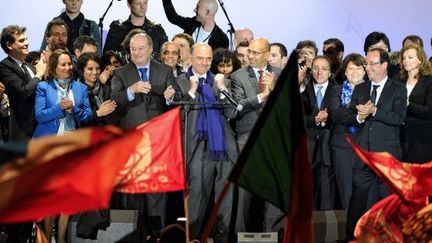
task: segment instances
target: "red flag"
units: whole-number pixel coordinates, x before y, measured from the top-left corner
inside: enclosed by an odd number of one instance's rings
[[[181,189],[184,182],[183,158],[181,154],[181,136],[174,137],[180,129],[180,112],[177,108],[158,117],[136,130],[122,131],[114,127],[90,128],[75,131],[62,136],[49,136],[34,140],[29,143],[28,152],[26,156],[8,164],[0,169],[0,190],[2,194],[0,201],[0,223],[12,223],[30,221],[38,221],[47,216],[62,214],[69,214],[100,209],[107,207],[114,188],[120,180],[127,186],[141,190],[143,183],[140,177],[122,179],[120,175],[128,175],[139,172],[147,175],[149,171],[158,175],[156,178],[165,183],[163,176],[173,174],[182,182],[176,186]],[[151,159],[168,163],[168,156],[180,156],[174,161],[180,161],[175,171],[166,172],[163,166],[151,166],[143,167],[142,160],[148,153],[140,153],[144,150],[152,151]],[[174,132],[169,134],[169,143],[160,142],[154,135],[158,133],[162,134],[171,127]],[[136,163],[132,170],[129,166],[132,157],[141,163]],[[129,168],[129,172],[124,174],[125,168]],[[147,146],[161,146],[156,149]],[[158,129],[155,124],[166,130]],[[169,151],[164,154],[159,151]],[[163,171],[161,175],[157,170]],[[166,144],[172,144],[171,148]]]
[[[139,143],[135,152],[130,157],[127,163],[120,173],[120,181],[116,187],[115,191],[130,193],[149,193],[173,191],[184,189],[185,180],[184,163],[184,159],[182,149],[180,115],[180,108],[177,108],[165,113],[138,127],[136,131],[142,133],[142,138]]]
[[[357,155],[382,179],[391,190],[393,194],[378,202],[367,212],[362,217],[357,224],[355,232],[355,236],[370,235],[384,242],[402,242],[401,228],[403,223],[410,218],[418,211],[426,205],[428,201],[427,196],[432,195],[432,162],[421,164],[404,163],[399,161],[387,152],[369,152],[362,149],[348,138],[348,141],[352,146]]]
[[[62,214],[73,214],[82,211],[94,210],[107,207],[111,196],[114,183],[114,179],[141,137],[140,133],[123,133],[119,130],[111,127],[91,128],[79,130],[62,136],[53,136],[45,137],[31,141],[28,148],[28,155],[2,168],[0,172],[0,190],[2,194],[0,201],[0,223],[12,223],[30,221],[38,221],[46,216]],[[122,150],[116,149],[122,146]]]

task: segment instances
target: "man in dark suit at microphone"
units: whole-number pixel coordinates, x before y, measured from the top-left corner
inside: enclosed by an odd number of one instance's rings
[[[281,70],[268,64],[268,58],[270,54],[270,45],[268,40],[264,38],[256,38],[250,42],[248,52],[249,66],[242,68],[231,74],[232,84],[232,92],[236,100],[243,108],[237,115],[237,121],[236,125],[237,139],[238,146],[240,151],[244,147],[251,131],[262,110],[269,95],[273,89],[278,76],[280,75]],[[240,189],[239,193],[239,204],[236,231],[246,231],[246,224],[249,224],[249,207],[252,200],[252,195],[244,190]],[[272,205],[266,203],[264,206],[264,224],[255,230],[269,231],[273,227],[277,220],[280,212]]]
[[[191,50],[191,61],[192,65],[187,72],[176,78],[178,99],[195,104],[190,107],[190,111],[187,115],[188,119],[188,131],[185,131],[187,138],[186,164],[187,172],[187,180],[189,188],[189,202],[190,214],[189,218],[191,238],[198,239],[206,221],[205,216],[208,204],[214,203],[221,192],[232,168],[237,158],[237,148],[234,136],[228,121],[235,117],[235,106],[227,103],[227,99],[221,91],[227,91],[229,96],[230,81],[221,74],[214,75],[209,71],[213,55],[211,46],[202,42],[194,44]],[[232,193],[227,193],[218,215],[213,237],[216,242],[228,242],[228,234],[232,208]],[[211,198],[213,189],[215,198]]]

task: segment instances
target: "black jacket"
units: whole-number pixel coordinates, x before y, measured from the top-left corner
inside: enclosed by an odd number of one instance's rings
[[[185,17],[178,15],[173,5],[171,0],[162,0],[163,4],[166,15],[170,23],[174,24],[178,26],[183,29],[186,34],[192,35],[195,30],[201,26],[201,23],[197,21],[195,17]],[[208,43],[214,50],[217,48],[228,48],[229,44],[228,38],[224,32],[223,32],[216,24],[211,33]]]
[[[144,25],[140,26],[134,26],[130,20],[130,16],[126,21],[122,21],[118,20],[112,22],[107,36],[103,51],[104,53],[108,50],[118,51],[119,52],[126,52],[121,45],[127,34],[133,29],[138,28],[142,29],[152,38],[153,46],[153,57],[157,57],[162,44],[168,40],[166,33],[162,26],[151,21],[145,18]]]

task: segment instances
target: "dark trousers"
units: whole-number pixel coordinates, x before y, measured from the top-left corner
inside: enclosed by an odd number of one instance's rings
[[[204,143],[199,144],[193,156],[187,165],[187,179],[189,187],[189,211],[190,229],[191,239],[199,239],[201,231],[205,226],[206,220],[204,219],[208,205],[216,201],[217,197],[219,196],[228,177],[233,167],[233,163],[230,161],[212,161],[208,160],[208,154],[205,152]],[[232,187],[227,194],[217,216],[217,221],[214,230],[214,238],[215,242],[222,242],[227,240],[229,235],[229,226],[231,218],[232,204]],[[211,198],[211,194],[214,189],[215,198]]]
[[[390,190],[386,186],[368,167],[365,166],[360,168],[353,168],[353,189],[348,208],[347,217],[347,240],[354,240],[354,232],[357,222],[361,217],[373,204],[387,196],[390,195]]]
[[[352,178],[353,168],[352,164],[353,156],[355,156],[353,151],[351,147],[343,147],[333,145],[333,157],[335,176],[336,182],[338,189],[341,202],[342,209],[347,209],[350,199],[352,191],[352,183],[353,179]]]
[[[6,232],[8,235],[6,242],[7,243],[26,243],[32,236],[32,231],[33,223],[24,223],[20,224],[6,225]],[[31,239],[30,242],[34,242]]]
[[[319,137],[315,138],[315,140],[309,139],[309,146],[310,149],[309,154],[309,158],[312,164],[313,182],[314,210],[329,210],[334,209],[335,201],[335,174],[332,159],[330,152],[331,152],[329,145],[329,133],[324,133]]]
[[[118,209],[139,210],[142,217],[146,224],[146,233],[150,235],[155,235],[159,233],[165,227],[166,209],[167,201],[167,197],[166,193],[135,194],[119,193],[114,193],[113,198],[111,204],[112,204],[111,208]]]

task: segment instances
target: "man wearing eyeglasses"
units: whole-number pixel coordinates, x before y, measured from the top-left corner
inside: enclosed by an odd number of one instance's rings
[[[349,110],[345,119],[346,124],[359,127],[358,135],[356,141],[363,149],[375,152],[388,152],[398,159],[401,157],[401,152],[399,136],[399,126],[404,122],[407,106],[407,91],[404,86],[388,77],[387,70],[389,63],[389,56],[387,52],[380,48],[374,48],[367,51],[366,60],[366,71],[370,80],[366,82],[356,85],[348,109]],[[353,189],[351,198],[349,203],[347,217],[347,236],[348,240],[355,239],[353,235],[356,224],[359,219],[372,205],[390,194],[389,190],[381,180],[357,157],[353,161]]]
[[[186,164],[189,195],[189,216],[191,239],[197,239],[206,222],[205,215],[208,204],[214,203],[221,192],[224,184],[237,158],[237,148],[234,136],[228,121],[235,118],[235,107],[227,103],[227,99],[220,91],[225,91],[229,93],[230,81],[224,78],[223,74],[213,74],[209,71],[213,57],[212,48],[206,43],[200,42],[193,45],[191,51],[191,66],[186,72],[175,79],[178,87],[177,99],[194,104],[190,106],[190,112],[186,114],[188,118],[188,131],[185,131],[187,138]],[[227,193],[218,214],[213,237],[216,242],[228,242],[229,225],[231,217],[232,199],[232,193]],[[214,189],[214,198],[210,197]]]
[[[249,61],[249,66],[239,69],[231,75],[232,81],[232,90],[234,97],[243,107],[242,111],[238,111],[236,124],[237,142],[240,151],[242,150],[249,136],[252,129],[262,110],[269,95],[273,89],[278,76],[280,75],[281,70],[268,64],[268,59],[270,55],[270,45],[268,40],[264,38],[256,38],[250,42],[247,52]],[[249,222],[249,208],[252,200],[252,195],[242,189],[239,189],[239,198],[238,213],[236,225],[236,231],[239,232],[251,231],[252,230],[245,227]],[[277,220],[279,213],[274,206],[267,203],[264,206],[264,223],[258,222],[260,230],[269,231],[273,227]]]
[[[312,72],[312,81],[305,85],[305,90],[301,94],[304,105],[309,149],[309,158],[312,164],[313,173],[314,207],[315,210],[329,210],[334,209],[335,185],[335,177],[333,164],[331,161],[329,144],[330,144],[331,125],[329,113],[330,98],[334,85],[333,81],[330,81],[331,74],[331,60],[326,56],[317,56],[312,62],[311,66]]]

